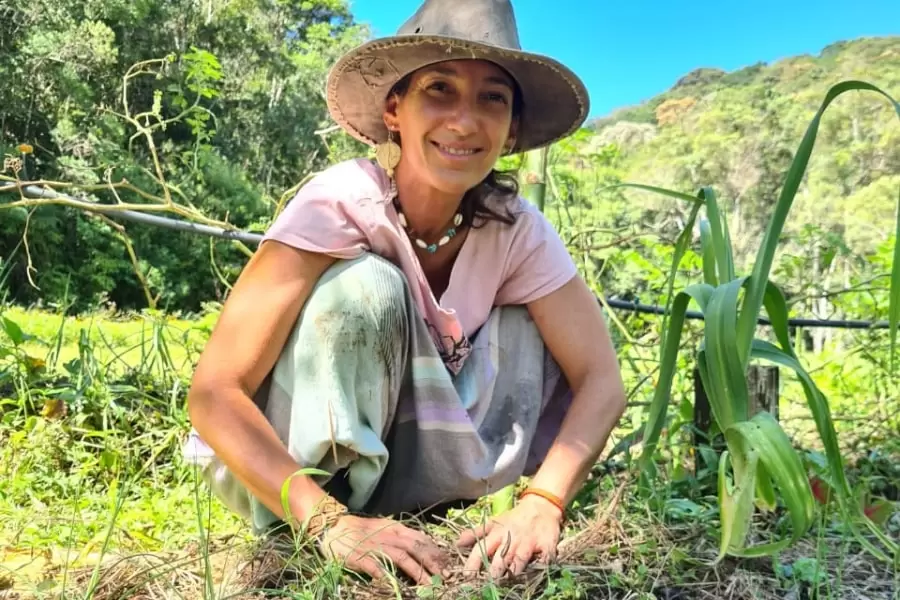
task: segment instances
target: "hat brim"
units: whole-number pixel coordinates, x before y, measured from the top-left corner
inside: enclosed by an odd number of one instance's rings
[[[403,35],[374,40],[361,45],[342,56],[329,72],[326,88],[326,100],[331,117],[354,138],[371,145],[385,141],[388,133],[383,120],[384,102],[389,91],[399,79],[420,68],[447,60],[476,59],[491,61],[508,71],[521,88],[523,103],[514,151],[522,152],[548,145],[573,133],[584,123],[589,111],[589,96],[583,82],[567,67],[554,59],[538,54],[437,35]]]

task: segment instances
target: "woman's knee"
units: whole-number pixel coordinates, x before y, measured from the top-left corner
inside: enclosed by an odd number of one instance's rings
[[[359,345],[371,345],[365,341],[372,335],[391,336],[405,330],[407,306],[407,282],[402,272],[390,262],[374,254],[366,254],[356,259],[338,261],[325,272],[317,283],[301,315],[302,325],[311,327],[316,337],[333,339],[336,335],[344,343]]]

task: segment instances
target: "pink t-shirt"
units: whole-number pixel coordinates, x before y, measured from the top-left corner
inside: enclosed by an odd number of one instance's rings
[[[448,286],[440,299],[435,298],[415,254],[411,241],[399,222],[393,203],[393,186],[381,167],[367,159],[354,159],[331,166],[303,186],[267,231],[263,240],[277,240],[288,245],[345,259],[355,258],[366,252],[378,254],[399,267],[406,277],[418,310],[430,327],[435,344],[447,368],[457,374],[470,350],[469,339],[486,321],[494,306],[530,303],[558,289],[577,273],[575,264],[555,230],[538,209],[520,197],[510,208],[517,221],[512,225],[492,220],[469,231],[454,264]]]

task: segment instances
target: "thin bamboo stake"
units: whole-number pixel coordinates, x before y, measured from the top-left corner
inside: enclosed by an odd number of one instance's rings
[[[543,213],[544,213],[547,183],[547,166],[549,149],[545,147],[527,152],[524,157],[523,170],[520,177],[523,197],[538,208]]]

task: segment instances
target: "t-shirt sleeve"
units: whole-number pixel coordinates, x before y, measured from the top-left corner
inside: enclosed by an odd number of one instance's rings
[[[523,201],[524,209],[518,216],[522,221],[510,245],[505,276],[496,297],[496,305],[507,305],[526,304],[541,298],[560,288],[577,274],[577,269],[573,260],[560,237],[552,225],[540,211]]]
[[[326,254],[341,259],[355,258],[369,249],[368,220],[365,208],[347,191],[347,185],[328,173],[323,173],[304,185],[265,232],[262,243],[272,239],[299,249]]]

